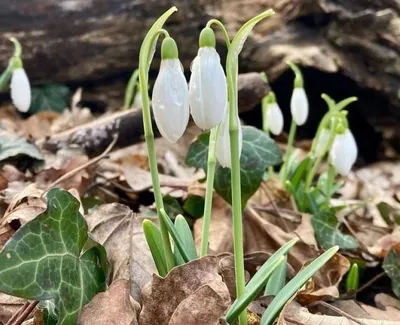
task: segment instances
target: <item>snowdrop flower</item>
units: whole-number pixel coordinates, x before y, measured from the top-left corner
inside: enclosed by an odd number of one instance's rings
[[[315,155],[318,156],[322,155],[324,150],[328,144],[330,136],[331,131],[328,129],[324,127],[321,132],[318,139],[316,139],[317,142],[315,148]]]
[[[184,132],[187,126],[189,118],[189,96],[187,83],[183,73],[181,63],[178,58],[178,49],[174,40],[170,37],[166,37],[163,41],[161,50],[162,54],[162,59],[159,73],[154,85],[152,97],[152,106],[155,120],[158,128],[162,136],[170,142],[173,143],[180,139]]]
[[[218,162],[220,163],[222,167],[226,167],[231,168],[231,156],[230,145],[229,122],[229,110],[227,105],[224,113],[224,117],[219,127],[219,129],[216,144],[216,157]],[[239,128],[239,156],[242,150],[242,140],[243,142],[242,126],[241,128],[239,117],[237,117]]]
[[[276,101],[275,94],[271,91],[269,95],[268,96],[268,103],[266,107],[266,112],[263,117],[267,120],[264,123],[272,134],[277,135],[281,134],[281,133],[283,129],[284,121],[282,112],[279,106]]]
[[[356,143],[353,135],[351,131],[347,128],[344,130],[339,127],[333,144],[330,153],[330,159],[333,166],[338,173],[344,176],[347,176],[356,160],[358,151]]]
[[[14,105],[19,111],[24,113],[28,111],[30,107],[31,101],[31,89],[29,80],[25,71],[23,68],[21,62],[21,66],[14,69],[12,74],[10,87],[11,89],[11,97]]]
[[[292,63],[288,63],[290,67],[294,72],[295,74],[294,87],[291,99],[290,105],[292,117],[296,124],[300,126],[304,124],[308,117],[309,109],[309,105],[308,101],[307,96],[304,89],[304,83],[302,74],[300,70],[297,66]]]
[[[227,86],[225,74],[220,62],[220,58],[215,48],[215,35],[213,31],[210,27],[206,27],[201,31],[199,42],[200,47],[197,55],[192,64],[192,73],[189,85],[189,102],[193,119],[197,126],[204,130],[213,128],[221,122],[224,115],[224,111],[227,104]]]

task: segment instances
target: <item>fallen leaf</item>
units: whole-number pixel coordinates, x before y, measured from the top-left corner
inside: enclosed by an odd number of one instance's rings
[[[376,256],[384,259],[392,247],[399,243],[400,243],[400,227],[396,227],[393,231],[392,233],[383,236],[375,242],[373,246],[368,247],[368,251],[372,254]]]
[[[148,219],[157,224],[159,218],[141,218],[137,215],[132,218],[131,217],[130,234],[131,241],[130,266],[131,296],[140,303],[141,301],[141,292],[144,286],[152,280],[153,276],[157,271],[151,253],[144,235],[142,224],[144,219]]]
[[[392,287],[393,291],[398,298],[400,298],[400,243],[396,245],[392,247],[392,248],[387,255],[384,261],[382,266],[388,276],[391,278],[392,282]]]
[[[374,298],[376,306],[381,309],[384,310],[388,307],[392,307],[396,308],[400,310],[400,300],[393,297],[387,294],[383,293],[378,293]]]
[[[218,258],[213,256],[207,256],[200,259],[194,260],[186,264],[173,268],[165,278],[162,278],[157,275],[153,275],[153,281],[144,287],[142,294],[142,309],[139,318],[139,325],[175,325],[179,324],[194,325],[217,325],[218,321],[230,304],[230,299],[228,290],[218,273]]]
[[[127,206],[116,203],[112,203],[110,204],[105,204],[98,207],[85,218],[88,224],[89,230],[100,244],[106,249],[108,260],[111,266],[111,273],[110,271],[111,280],[122,279],[129,280],[130,276],[129,258],[131,253],[130,248],[131,241],[129,227],[133,214],[132,210]]]
[[[5,294],[0,292],[0,324],[6,324],[9,319],[10,318],[23,306],[26,301],[25,299],[20,298],[8,295]]]
[[[88,304],[81,310],[78,321],[78,325],[137,325],[137,312],[130,300],[129,290],[129,281],[121,279],[113,282],[106,292],[98,293],[89,304]]]

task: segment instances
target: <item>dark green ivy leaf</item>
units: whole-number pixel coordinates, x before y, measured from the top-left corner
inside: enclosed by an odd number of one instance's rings
[[[183,210],[177,199],[168,195],[163,198],[164,206],[164,208],[168,216],[173,220],[175,219],[178,214],[183,214]]]
[[[47,196],[47,209],[35,219],[29,222],[17,231],[13,237],[7,242],[0,254],[0,291],[10,295],[21,297],[30,300],[46,300],[53,299],[58,313],[58,325],[76,325],[79,310],[91,300],[96,293],[105,290],[106,280],[105,251],[102,246],[90,239],[88,243],[88,228],[85,220],[79,212],[79,202],[68,192],[58,189],[52,189]]]
[[[268,167],[276,165],[280,163],[282,158],[281,152],[275,141],[262,131],[254,127],[243,126],[243,144],[241,156],[241,179],[242,205],[244,208],[248,200],[256,191],[263,179],[264,172]],[[205,169],[207,164],[208,148],[209,133],[205,133],[198,137],[196,141],[191,145],[186,159],[186,163],[191,166]],[[223,197],[229,203],[231,203],[231,172],[229,168],[224,168],[218,165],[216,169],[214,187],[217,193]]]
[[[196,195],[189,195],[185,202],[183,206],[184,211],[185,211],[193,217],[195,218],[199,218],[203,216],[204,212],[204,207],[205,201],[203,197]]]
[[[68,104],[68,100],[70,92],[69,88],[63,85],[55,84],[48,84],[46,85],[32,88],[32,99],[30,108],[28,113],[36,113],[40,111],[54,111],[60,113],[64,111]]]
[[[314,229],[316,238],[321,247],[325,249],[328,249],[336,245],[338,245],[340,249],[345,250],[349,250],[358,248],[358,242],[353,236],[344,234],[337,228],[339,224],[336,217],[334,213],[330,211],[321,211],[315,214],[314,214],[311,221]]]
[[[383,263],[383,268],[388,276],[391,278],[392,284],[392,289],[395,294],[399,299],[400,297],[400,247],[399,245],[395,245],[389,252],[386,257]]]

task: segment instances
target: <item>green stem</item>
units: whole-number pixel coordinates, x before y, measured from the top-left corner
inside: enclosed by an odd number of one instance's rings
[[[282,183],[285,184],[288,176],[289,160],[293,148],[293,144],[297,128],[297,126],[294,120],[295,119],[292,119],[287,146],[286,154],[285,155],[283,168],[282,179]]]
[[[325,193],[326,191],[326,202],[328,208],[329,206],[331,196],[332,186],[334,182],[336,174],[335,168],[330,164],[329,164],[328,168],[328,172]]]
[[[331,126],[331,131],[329,139],[322,151],[320,155],[317,158],[311,170],[307,175],[305,185],[305,192],[307,193],[309,190],[311,186],[314,177],[325,155],[330,149],[332,146],[336,133],[335,131],[337,122],[336,119],[333,119],[333,122]]]
[[[212,206],[213,188],[215,171],[216,163],[216,142],[219,129],[219,126],[217,126],[212,129],[210,133],[208,153],[207,172],[205,203],[202,231],[202,237],[200,255],[202,257],[207,255],[208,251],[209,233],[211,217]]]
[[[139,80],[142,103],[144,134],[147,147],[149,163],[157,213],[159,217],[160,229],[162,237],[163,249],[164,249],[167,267],[167,271],[171,270],[174,266],[174,258],[171,247],[170,239],[167,227],[166,225],[160,216],[161,211],[164,207],[159,178],[156,154],[155,149],[155,144],[150,108],[148,90],[148,69],[150,62],[147,65],[139,64]]]
[[[10,37],[9,39],[14,45],[14,55],[12,56],[17,57],[19,58],[21,56],[22,52],[22,48],[20,42],[14,37]]]
[[[206,27],[210,27],[213,24],[217,25],[221,30],[223,34],[224,40],[225,40],[228,51],[229,51],[230,45],[230,41],[229,36],[226,29],[222,23],[218,20],[216,19],[212,19],[207,23]]]
[[[126,89],[123,109],[126,110],[132,107],[135,95],[136,95],[135,87],[136,87],[138,83],[139,71],[137,68],[132,74],[130,78]]]

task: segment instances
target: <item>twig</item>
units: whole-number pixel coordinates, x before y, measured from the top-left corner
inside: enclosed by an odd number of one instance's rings
[[[72,170],[65,174],[49,185],[45,191],[43,192],[42,197],[43,197],[45,193],[47,193],[50,189],[64,181],[72,177],[81,171],[85,169],[91,165],[95,164],[107,156],[112,149],[116,142],[118,138],[117,135],[114,135],[113,140],[103,153],[96,157],[90,160],[84,164]]]
[[[310,307],[319,304],[323,306],[332,310],[342,316],[348,318],[348,319],[361,325],[366,325],[364,322],[349,314],[338,308],[323,301],[316,301],[316,302],[309,304]]]
[[[28,307],[30,303],[28,302],[30,301],[26,301],[22,307],[15,313],[12,316],[7,322],[6,325],[11,325],[18,316]]]
[[[33,310],[37,305],[40,302],[38,301],[33,301],[28,304],[28,305],[19,315],[15,321],[12,325],[21,325],[26,319]]]

